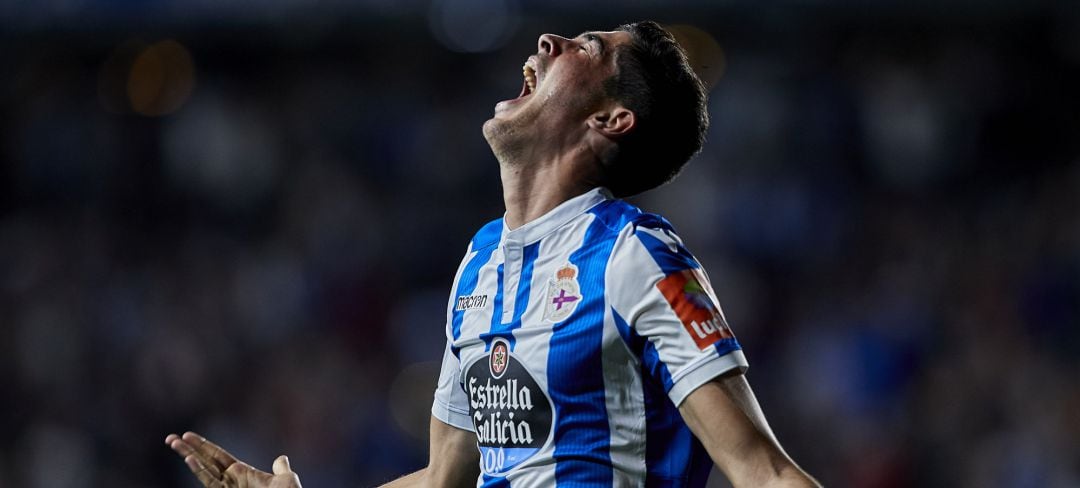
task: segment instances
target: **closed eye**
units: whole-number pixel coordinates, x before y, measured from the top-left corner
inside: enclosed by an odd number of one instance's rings
[[[588,51],[588,47],[587,49],[588,44],[592,42],[592,37],[595,37],[590,34],[582,34],[581,38],[582,37],[584,38],[586,42],[582,43],[578,46],[581,51]]]
[[[604,41],[599,36],[590,33],[586,33],[582,35],[587,42],[595,47],[596,54],[603,55],[605,50]]]

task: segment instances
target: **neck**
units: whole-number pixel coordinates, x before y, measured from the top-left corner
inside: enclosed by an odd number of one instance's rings
[[[547,164],[500,164],[500,168],[506,212],[504,221],[509,229],[515,229],[540,217],[564,202],[589,191],[597,186],[593,180],[581,170],[584,165],[567,162],[554,161]]]

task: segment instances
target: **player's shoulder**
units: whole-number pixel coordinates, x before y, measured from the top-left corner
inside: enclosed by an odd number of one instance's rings
[[[675,232],[674,226],[664,217],[658,214],[645,211],[638,207],[624,200],[612,199],[604,202],[593,209],[592,213],[608,227],[620,233],[623,237],[628,239],[637,236],[640,232],[657,233],[674,236]]]
[[[639,266],[641,259],[655,263],[665,272],[673,270],[695,268],[700,266],[691,252],[687,249],[670,221],[659,214],[644,211],[623,201],[621,206],[616,213],[620,216],[620,242],[616,243],[615,253],[628,255],[621,262],[628,266]]]
[[[675,232],[672,224],[663,216],[645,211],[630,203],[620,199],[610,199],[598,205],[591,211],[600,221],[613,230],[632,234],[643,228]]]
[[[500,241],[503,229],[503,218],[498,218],[487,223],[480,228],[470,240],[470,248],[474,251],[484,248],[497,245]]]

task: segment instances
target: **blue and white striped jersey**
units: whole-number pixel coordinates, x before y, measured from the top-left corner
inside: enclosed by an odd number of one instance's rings
[[[544,487],[703,486],[713,463],[678,414],[677,406],[697,387],[727,371],[748,365],[727,324],[706,276],[667,221],[612,197],[601,188],[567,201],[539,219],[509,231],[500,218],[483,227],[472,240],[454,282],[447,313],[447,344],[432,413],[446,424],[476,432],[482,473],[477,486]]]

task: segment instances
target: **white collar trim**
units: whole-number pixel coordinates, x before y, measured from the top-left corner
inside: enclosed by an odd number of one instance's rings
[[[503,245],[509,244],[528,245],[533,243],[604,201],[614,198],[607,188],[599,187],[583,194],[567,200],[545,214],[513,230],[508,229],[504,219],[503,223],[502,240]]]

